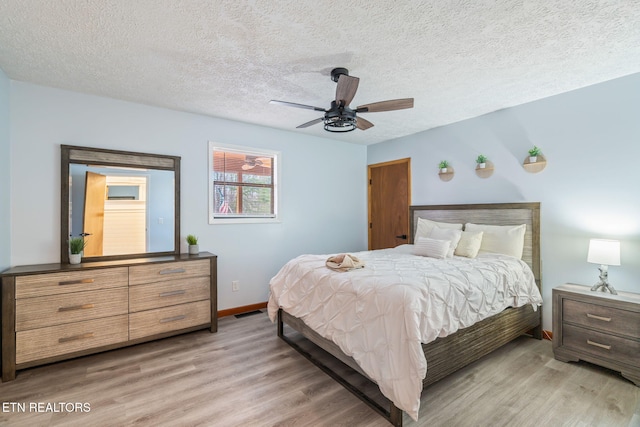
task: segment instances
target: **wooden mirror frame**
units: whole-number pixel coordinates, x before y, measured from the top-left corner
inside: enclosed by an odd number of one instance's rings
[[[153,252],[90,257],[82,258],[90,262],[171,255],[179,255],[180,249],[180,157],[174,156],[132,152],[85,147],[61,145],[61,211],[60,244],[61,264],[69,264],[68,240],[70,235],[69,224],[69,182],[70,164],[76,163],[97,165],[141,168],[174,171],[174,250],[165,252]]]

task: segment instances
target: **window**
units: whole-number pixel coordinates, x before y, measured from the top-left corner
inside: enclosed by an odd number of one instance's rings
[[[278,162],[280,154],[274,151],[259,150],[245,147],[220,145],[209,141],[209,223],[258,222],[270,222],[277,221],[278,203]]]

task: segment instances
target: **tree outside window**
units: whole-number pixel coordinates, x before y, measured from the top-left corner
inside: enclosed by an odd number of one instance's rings
[[[210,143],[209,151],[210,167],[210,192],[209,215],[210,223],[237,222],[253,222],[272,221],[277,219],[277,170],[279,153],[275,152],[234,146],[222,146]]]

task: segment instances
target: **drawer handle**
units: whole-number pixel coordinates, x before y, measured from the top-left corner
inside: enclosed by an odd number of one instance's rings
[[[587,312],[587,317],[590,318],[604,321],[609,322],[611,321],[611,318],[609,317],[604,317],[595,315],[588,313]]]
[[[177,316],[166,318],[160,320],[160,323],[165,323],[182,320],[186,318],[186,315],[180,315],[178,316]]]
[[[171,291],[163,292],[158,295],[161,297],[167,297],[171,296],[182,295],[186,293],[186,290],[174,290],[176,291]]]
[[[94,279],[82,279],[78,280],[75,280],[59,282],[58,285],[62,286],[66,285],[83,284],[87,284],[94,283]]]
[[[60,343],[64,343],[72,341],[95,337],[93,332],[89,332],[83,334],[67,337],[60,338],[58,341]]]
[[[58,308],[58,312],[64,312],[77,310],[88,309],[94,308],[94,305],[95,304],[92,303],[88,304],[78,305],[72,306],[60,307]]]
[[[163,275],[168,274],[184,273],[186,269],[182,268],[177,268],[175,269],[165,269],[160,271],[159,274]]]
[[[587,340],[587,344],[601,348],[608,350],[612,349],[611,348],[611,345],[607,345],[598,343],[590,340]]]

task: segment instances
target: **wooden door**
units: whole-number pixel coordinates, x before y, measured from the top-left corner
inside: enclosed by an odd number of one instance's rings
[[[103,255],[107,256],[124,254],[143,253],[150,251],[147,245],[148,240],[147,233],[147,176],[107,176],[108,193],[104,205],[104,224]],[[118,192],[113,198],[111,192],[119,188],[127,188],[122,192]]]
[[[85,185],[85,197],[83,227],[83,232],[90,234],[86,239],[87,243],[84,252],[84,256],[103,256],[104,218],[106,192],[106,176],[91,172],[86,172]]]
[[[380,249],[394,247],[401,244],[408,243],[409,227],[410,181],[410,158],[370,165],[368,169],[369,187],[369,250]]]

